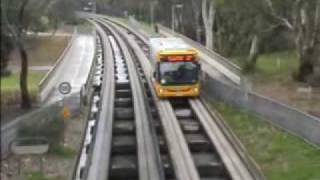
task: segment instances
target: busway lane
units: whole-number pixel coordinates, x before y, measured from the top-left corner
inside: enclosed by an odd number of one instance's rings
[[[151,133],[150,128],[149,130],[148,112],[146,112],[146,105],[144,100],[144,96],[142,90],[142,84],[140,84],[136,69],[135,69],[129,52],[121,38],[107,25],[100,22],[112,35],[120,48],[124,58],[128,67],[128,72],[130,79],[130,84],[132,93],[134,110],[137,147],[137,163],[139,167],[135,168],[139,171],[138,176],[139,179],[160,179],[160,168],[156,160],[156,156],[157,156],[156,152],[154,148],[153,141],[152,137],[154,137]]]
[[[190,105],[200,121],[202,125],[208,134],[208,136],[212,144],[214,144],[218,151],[225,165],[228,169],[233,180],[234,179],[254,179],[253,176],[248,170],[245,164],[243,164],[239,156],[236,151],[232,148],[232,143],[227,140],[224,136],[221,130],[217,129],[217,125],[214,124],[213,117],[211,117],[207,109],[205,109],[203,104],[201,103],[199,99],[195,99],[193,100],[189,100]],[[149,60],[145,59],[145,63]],[[141,39],[139,37],[135,39]],[[146,49],[144,48],[139,48],[142,49]],[[139,44],[141,45],[141,41]],[[131,34],[133,33],[128,33]]]
[[[190,43],[190,41],[186,42],[189,43],[195,47],[196,49],[197,47],[201,49],[201,51],[199,51],[200,58],[203,72],[207,73],[209,76],[223,81],[230,84],[239,85],[240,83],[240,78],[237,74],[230,70],[231,69],[238,69],[233,67],[233,65],[229,66],[228,62],[221,57],[216,54],[215,53],[215,58],[213,61],[209,55],[205,52],[207,51],[202,51],[205,48],[200,48],[201,47]],[[124,23],[113,20],[110,18],[104,16],[98,15],[96,16],[106,20],[114,23],[126,29],[131,33],[134,34],[139,41],[140,42],[144,44],[148,44],[148,40],[146,40],[150,37],[140,31],[138,32],[131,27],[124,24]],[[160,34],[165,37],[173,37],[173,35],[169,33],[170,32],[162,30],[160,30]],[[227,62],[222,64],[220,62]],[[234,70],[238,72],[240,70]]]
[[[219,157],[214,153],[215,150],[213,149],[205,135],[204,131],[199,128],[199,124],[195,121],[189,120],[193,117],[188,117],[190,113],[191,109],[179,109],[179,105],[184,104],[188,104],[187,102],[178,100],[173,100],[168,104],[172,106],[171,110],[176,119],[177,124],[177,128],[182,129],[182,136],[186,139],[187,143],[187,151],[191,152],[192,155],[190,159],[196,168],[197,174],[199,174],[202,179],[210,178],[225,179],[229,179],[228,172],[225,171],[223,164],[219,161]],[[186,116],[183,111],[188,111]],[[187,117],[186,120],[183,116]],[[144,62],[143,64],[148,64]],[[137,49],[134,50],[137,52]],[[202,140],[207,139],[204,141]]]
[[[185,180],[190,179],[201,179],[195,165],[182,129],[180,126],[175,113],[172,108],[171,103],[167,100],[159,100],[156,96],[153,88],[149,89],[152,89],[153,98],[155,99],[156,105],[160,115],[161,123],[163,127],[165,137],[168,144],[170,156],[175,174],[177,179]],[[113,27],[123,36],[126,34],[116,26]],[[150,77],[150,70],[143,69],[147,77]],[[150,87],[153,86],[150,78],[147,78],[147,81]],[[146,64],[141,62],[142,66]]]
[[[113,52],[109,41],[106,34],[100,25],[99,25],[93,21],[89,21],[95,25],[96,29],[102,38],[103,52],[103,59],[105,64],[104,68],[105,74],[103,80],[102,88],[101,93],[101,105],[99,115],[97,118],[98,120],[97,124],[95,128],[95,139],[94,144],[91,150],[91,156],[89,160],[90,162],[88,166],[84,170],[84,174],[81,180],[86,179],[105,180],[107,176],[110,159],[109,155],[111,150],[112,136],[113,119],[115,86],[115,78],[113,56]]]

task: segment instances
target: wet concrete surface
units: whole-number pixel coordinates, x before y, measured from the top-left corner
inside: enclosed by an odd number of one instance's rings
[[[50,104],[62,99],[63,95],[59,92],[58,87],[61,82],[68,82],[71,84],[72,90],[70,94],[79,93],[81,88],[85,83],[89,73],[92,62],[93,62],[95,45],[93,36],[89,35],[78,34],[75,38],[74,42],[65,56],[59,67],[55,76],[51,80],[51,81],[46,88],[49,88],[51,91],[47,100],[46,104]]]

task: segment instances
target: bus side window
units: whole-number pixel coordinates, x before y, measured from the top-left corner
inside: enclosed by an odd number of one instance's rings
[[[202,75],[201,64],[199,63],[197,64],[198,68],[196,69],[198,69],[197,74],[198,72],[199,78],[200,80]]]
[[[153,78],[157,79],[156,78],[156,72],[154,70],[153,74]]]
[[[154,73],[154,77],[157,82],[161,81],[159,80],[160,76],[159,78],[160,70],[160,63],[158,62],[156,62],[156,65]]]

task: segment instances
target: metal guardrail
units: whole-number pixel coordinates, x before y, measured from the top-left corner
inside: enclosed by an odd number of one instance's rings
[[[206,54],[213,58],[233,72],[239,76],[241,73],[241,68],[226,58],[215,52],[207,48],[201,44],[179,33],[175,32],[174,32],[170,29],[160,24],[158,24],[159,29],[164,31],[170,34],[172,34],[183,39],[188,43],[193,46],[202,51]]]
[[[46,99],[46,95],[47,97],[49,93],[50,95],[50,92],[43,92],[43,91],[48,84],[51,80],[52,78],[55,74],[57,70],[64,58],[67,52],[68,52],[72,45],[74,41],[77,34],[77,28],[75,28],[71,38],[68,43],[66,47],[53,66],[54,67],[49,70],[41,80],[39,83],[39,85],[40,99]]]

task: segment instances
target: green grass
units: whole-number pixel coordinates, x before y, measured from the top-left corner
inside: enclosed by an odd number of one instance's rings
[[[28,180],[58,180],[58,178],[56,178],[50,177],[50,178],[46,176],[42,173],[37,171],[33,172],[32,172],[28,174],[27,179]]]
[[[14,91],[19,90],[19,73],[15,73],[7,77],[1,77],[1,92],[6,91]],[[30,71],[28,75],[28,84],[29,90],[36,90],[38,89],[38,85],[40,81],[43,77],[45,73],[41,72],[34,72]]]
[[[254,73],[249,76],[251,76],[258,81],[263,80],[267,81],[270,80],[285,80],[292,77],[293,73],[297,71],[299,64],[298,56],[297,55],[294,51],[286,51],[284,52],[279,52],[267,54],[262,54],[264,55],[259,56],[256,66],[256,69]],[[240,65],[242,68],[244,64],[243,59],[244,58],[234,58],[236,64]]]
[[[19,79],[19,75],[20,74],[16,73],[6,77],[1,77],[1,105],[12,104],[16,104],[19,100],[20,92]],[[38,85],[45,73],[43,72],[29,72],[28,79],[28,86],[31,97],[34,100],[36,100],[39,91],[38,90]]]
[[[276,128],[267,122],[257,118],[243,111],[236,110],[228,106],[221,104],[215,104],[214,107],[219,111],[241,140],[251,155],[261,167],[264,173],[269,180],[320,180],[320,149],[308,144],[295,136],[289,134]]]
[[[75,150],[68,147],[62,146],[64,145],[59,145],[59,146],[52,148],[50,151],[51,154],[59,156],[65,158],[72,158],[76,155],[76,151]]]

